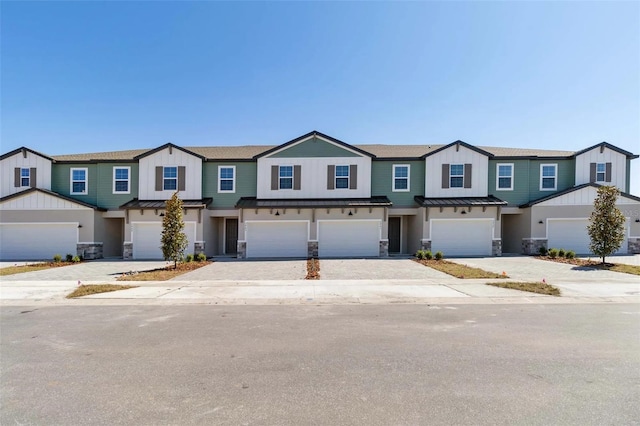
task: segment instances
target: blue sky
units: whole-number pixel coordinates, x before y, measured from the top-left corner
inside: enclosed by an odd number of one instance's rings
[[[636,154],[640,153],[640,2],[518,2],[233,2],[1,2],[1,152],[24,146],[52,155],[67,153],[155,147],[170,141],[182,146],[211,145],[279,144],[315,129],[350,143],[423,144],[447,143],[459,139],[475,145],[579,150],[605,140]],[[640,194],[640,160],[633,161],[632,193]]]

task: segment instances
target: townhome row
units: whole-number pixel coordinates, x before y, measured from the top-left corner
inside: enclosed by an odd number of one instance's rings
[[[50,156],[22,147],[0,156],[2,178],[0,198],[0,259],[7,260],[52,258],[53,254],[78,253],[86,258],[119,257],[127,259],[161,259],[160,240],[165,203],[176,190],[184,203],[185,232],[189,241],[188,252],[249,258],[386,256],[397,253],[411,254],[420,248],[443,252],[448,256],[498,256],[504,253],[536,254],[540,247],[560,247],[587,254],[589,241],[586,228],[598,185],[615,185],[623,192],[617,203],[627,219],[622,253],[640,253],[640,198],[629,194],[631,161],[639,156],[603,142],[578,152],[529,149],[476,147],[461,141],[443,145],[352,145],[315,131],[277,146],[249,146],[181,147],[170,143],[151,149]]]

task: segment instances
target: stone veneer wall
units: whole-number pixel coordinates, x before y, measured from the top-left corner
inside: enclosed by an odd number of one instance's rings
[[[133,256],[133,243],[131,242],[127,242],[123,244],[123,259],[126,260],[131,260]]]
[[[307,254],[308,258],[318,258],[318,241],[309,241],[308,244],[308,250]]]
[[[103,258],[103,243],[77,243],[77,255],[81,257],[86,260],[100,259]]]
[[[632,237],[628,238],[628,245],[627,250],[628,248],[628,254],[640,254],[640,237]]]
[[[429,240],[423,240],[425,239],[421,240],[420,250],[431,251],[431,241]]]
[[[389,257],[389,244],[388,240],[381,240],[379,244],[379,257]]]
[[[203,241],[199,242],[195,242],[194,245],[194,255],[198,256],[197,255],[205,252],[205,242]]]
[[[242,241],[238,241],[237,244],[237,258],[240,259],[245,259],[246,257],[246,242]]]
[[[531,239],[525,238],[522,242],[522,253],[530,255],[539,255],[539,248],[543,247],[547,248],[548,243],[547,239]]]
[[[495,256],[501,256],[502,254],[502,240],[494,240],[496,239],[492,240],[492,255]]]

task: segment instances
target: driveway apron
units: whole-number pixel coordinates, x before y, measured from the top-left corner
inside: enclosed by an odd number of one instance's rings
[[[306,275],[306,260],[259,260],[254,261],[231,259],[215,260],[211,265],[209,265],[179,276],[173,279],[175,281],[242,281],[265,280],[303,280]]]
[[[437,279],[445,280],[449,281],[453,278],[449,275],[422,265],[410,259],[402,258],[372,259],[320,259],[320,274],[321,280],[361,280],[365,279],[376,280],[387,279],[398,280],[409,279],[414,280]]]

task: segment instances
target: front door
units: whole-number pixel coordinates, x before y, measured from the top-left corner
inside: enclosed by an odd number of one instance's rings
[[[401,217],[389,217],[388,226],[389,252],[392,253],[400,253],[401,249]]]
[[[238,227],[238,219],[232,218],[226,218],[225,221],[225,254],[237,254]]]

